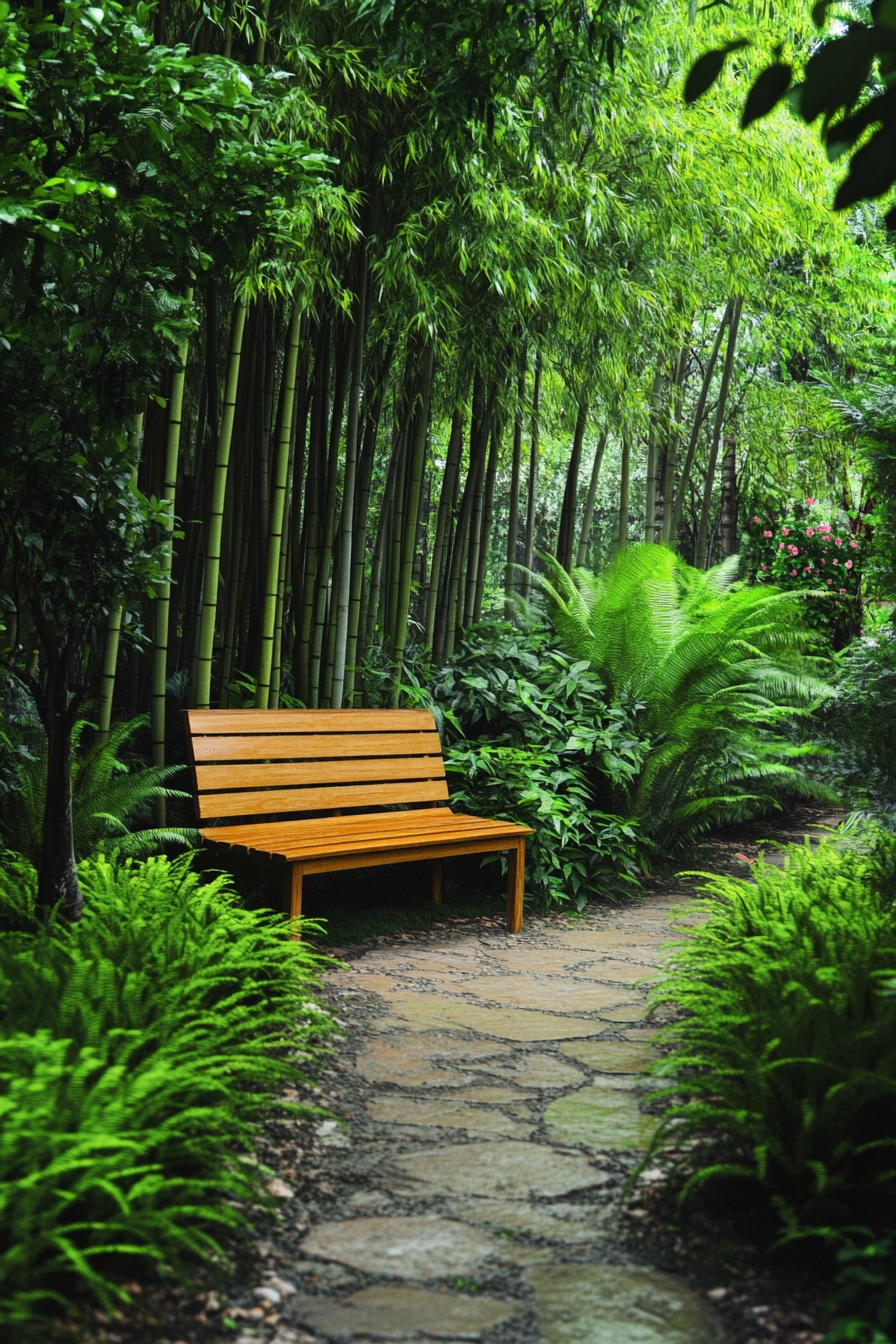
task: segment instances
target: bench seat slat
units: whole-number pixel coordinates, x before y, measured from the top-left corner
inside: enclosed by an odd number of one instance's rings
[[[432,731],[434,726],[432,713],[416,710],[260,710],[187,710],[190,733],[194,736],[211,735],[242,736],[248,734],[268,734],[306,732],[353,734],[361,732],[397,732]]]
[[[271,834],[251,828],[256,833],[251,837],[238,835],[240,828],[226,828],[227,838],[223,843],[253,850],[289,860],[296,860],[306,857],[356,853],[360,850],[402,847],[410,849],[435,843],[444,844],[461,843],[475,839],[494,840],[497,848],[503,839],[517,840],[521,835],[532,833],[530,829],[511,823],[453,814],[428,827],[414,830],[395,830],[381,826],[376,831],[367,826],[353,833],[347,830],[338,835],[302,835],[301,823],[294,823],[292,832]],[[211,842],[220,843],[218,828],[203,831],[204,838]]]
[[[446,775],[441,756],[393,757],[378,759],[241,764],[237,765],[196,765],[196,783],[199,791],[267,789],[279,786],[301,786],[323,784],[378,782],[393,780],[441,779]],[[276,810],[265,806],[264,811]]]
[[[198,736],[193,738],[193,756],[196,763],[234,761],[269,761],[299,759],[383,757],[394,756],[433,755],[441,757],[442,749],[438,733],[432,732],[335,734],[291,733],[237,736]]]
[[[201,819],[220,817],[246,816],[363,807],[374,805],[448,800],[447,782],[443,779],[414,782],[376,783],[355,786],[345,785],[234,793],[203,793],[198,798]]]

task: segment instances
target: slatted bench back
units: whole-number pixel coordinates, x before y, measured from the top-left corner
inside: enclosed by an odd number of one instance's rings
[[[448,792],[440,741],[431,713],[415,710],[189,710],[184,712],[200,821],[315,813],[361,809],[367,813],[391,805],[447,804]]]

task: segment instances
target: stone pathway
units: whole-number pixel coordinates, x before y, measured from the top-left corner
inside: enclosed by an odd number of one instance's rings
[[[584,918],[530,918],[519,936],[510,936],[494,921],[458,921],[428,933],[381,939],[376,947],[343,951],[352,961],[326,978],[347,1036],[318,1100],[343,1120],[324,1119],[295,1174],[301,1190],[284,1207],[285,1222],[309,1227],[296,1257],[280,1251],[277,1269],[256,1292],[255,1322],[246,1321],[240,1344],[262,1337],[283,1344],[341,1341],[427,1339],[544,1344],[721,1344],[725,1336],[710,1304],[679,1278],[626,1260],[615,1237],[615,1208],[623,1182],[648,1142],[652,1120],[640,1110],[653,1032],[643,1024],[644,1003],[681,890],[632,907],[590,909]]]

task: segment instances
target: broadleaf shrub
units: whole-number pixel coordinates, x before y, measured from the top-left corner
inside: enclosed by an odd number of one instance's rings
[[[523,629],[499,622],[468,630],[456,653],[434,685],[433,697],[448,744],[444,756],[452,785],[451,802],[457,809],[533,826],[535,833],[527,842],[526,889],[545,906],[572,899],[580,909],[591,896],[614,897],[639,876],[644,847],[637,826],[608,807],[618,788],[636,776],[646,748],[638,729],[636,707],[607,707],[605,691],[584,662],[571,660],[556,647],[549,629],[533,620]]]
[[[79,865],[86,910],[81,922],[28,926],[35,874],[21,863],[6,869],[0,885],[0,908],[9,910],[0,947],[0,1322],[19,1338],[40,1337],[40,1322],[70,1299],[73,1287],[90,1288],[107,1308],[121,1295],[119,1265],[136,1256],[181,1268],[191,1256],[222,1259],[222,1233],[244,1224],[252,1203],[264,1203],[265,1172],[253,1158],[253,1137],[283,1083],[301,1077],[300,1064],[331,1022],[312,995],[319,958],[276,915],[244,911],[225,877],[203,882],[186,857],[114,864],[103,857]]]
[[[651,994],[651,1006],[674,1005],[680,1015],[660,1033],[671,1052],[656,1067],[668,1102],[653,1144],[686,1150],[679,1163],[685,1190],[716,1175],[735,1174],[753,1177],[767,1188],[785,1219],[806,1224],[846,1222],[893,1199],[896,1164],[896,999],[887,989],[896,967],[896,851],[892,838],[882,835],[860,849],[845,850],[833,842],[787,848],[782,869],[760,860],[753,866],[753,880],[703,875],[703,902],[693,908],[708,918],[697,927],[683,927],[666,976]]]

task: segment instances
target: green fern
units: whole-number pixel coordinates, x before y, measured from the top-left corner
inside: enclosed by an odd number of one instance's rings
[[[685,842],[696,831],[766,810],[785,792],[828,798],[830,792],[804,769],[805,758],[823,753],[818,746],[793,747],[781,730],[794,715],[805,713],[833,692],[800,651],[804,644],[798,596],[736,584],[736,556],[707,572],[691,568],[669,549],[651,544],[623,550],[601,576],[577,569],[572,578],[547,556],[550,577],[541,579],[559,637],[572,657],[588,660],[615,703],[637,703],[640,707],[639,726],[652,741],[642,769],[627,793],[626,806],[657,845],[667,850]]]
[[[146,814],[153,800],[160,797],[186,799],[191,795],[165,786],[167,781],[183,767],[177,766],[129,768],[120,758],[121,752],[148,720],[144,716],[114,725],[107,735],[97,735],[86,748],[81,744],[90,724],[82,720],[74,725],[72,741],[72,775],[73,825],[76,857],[84,857],[106,840],[122,853],[132,857],[143,857],[168,844],[194,844],[198,838],[197,832],[188,828],[147,829],[133,832],[127,823]],[[46,795],[47,745],[43,731],[32,734],[31,756],[18,765],[19,789],[9,800],[4,837],[8,847],[36,863],[39,855]]]
[[[222,1260],[222,1233],[243,1226],[251,1206],[265,1203],[265,1171],[253,1158],[253,1138],[270,1108],[297,1109],[276,1100],[281,1085],[302,1079],[297,1062],[315,1051],[331,1020],[314,1000],[314,975],[323,964],[306,942],[290,940],[288,927],[277,916],[243,911],[225,876],[206,883],[191,869],[189,856],[115,864],[101,857],[79,865],[86,915],[76,927],[59,920],[24,930],[34,895],[34,874],[19,861],[17,877],[0,882],[0,919],[21,929],[0,939],[0,1323],[24,1341],[43,1339],[46,1318],[71,1301],[73,1289],[91,1289],[107,1309],[124,1295],[118,1286],[126,1259],[162,1260],[178,1269],[197,1256]]]
[[[833,842],[787,849],[783,869],[760,860],[753,868],[754,881],[704,875],[704,901],[681,914],[706,919],[697,929],[684,924],[665,979],[651,992],[652,1009],[672,1004],[681,1016],[658,1034],[671,1051],[656,1067],[667,1103],[653,1149],[670,1146],[679,1151],[685,1191],[722,1174],[749,1174],[767,1187],[787,1217],[822,1223],[831,1200],[846,1201],[848,1214],[861,1211],[853,1205],[879,1182],[892,1187],[896,1157],[896,1000],[884,990],[896,967],[896,923],[894,917],[893,841],[872,853],[844,852]]]

